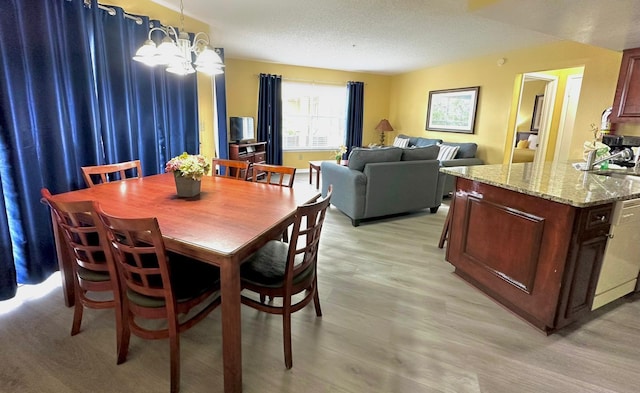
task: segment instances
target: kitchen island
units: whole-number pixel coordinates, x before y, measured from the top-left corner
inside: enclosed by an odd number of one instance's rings
[[[489,165],[441,168],[442,172],[456,176],[456,189],[450,212],[446,258],[455,268],[455,273],[504,305],[539,329],[548,334],[558,330],[590,313],[610,228],[614,202],[640,197],[640,179],[635,172],[621,171],[612,175],[598,171],[588,172],[576,170],[570,163],[520,163],[507,165]]]

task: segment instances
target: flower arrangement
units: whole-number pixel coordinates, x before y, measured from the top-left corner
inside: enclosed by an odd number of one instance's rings
[[[594,150],[596,151],[595,156],[597,158],[603,157],[609,153],[610,149],[606,144],[602,143],[602,131],[597,127],[595,123],[590,123],[591,130],[590,131],[593,135],[593,139],[585,141],[583,145],[583,157],[586,162],[590,153],[590,152]],[[602,164],[602,169],[606,169],[608,163],[606,162]]]
[[[166,163],[165,172],[174,172],[178,173],[183,177],[187,177],[199,181],[211,169],[211,164],[205,156],[201,155],[191,155],[185,152],[180,155],[173,158]]]
[[[345,145],[340,145],[342,146],[339,146],[338,150],[334,151],[333,155],[336,160],[337,161],[341,160],[343,156],[347,151],[347,149]]]

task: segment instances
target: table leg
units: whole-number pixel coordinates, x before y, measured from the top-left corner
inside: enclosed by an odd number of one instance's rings
[[[220,267],[221,278],[222,338],[224,378],[224,393],[238,393],[242,392],[242,365],[241,342],[241,318],[240,309],[241,305],[239,263],[235,263],[231,261],[228,261]]]
[[[455,194],[451,200],[448,212],[445,221],[443,228],[438,245],[438,248],[442,249],[443,248],[446,241],[448,241],[449,237],[449,233],[453,212],[455,198]]]
[[[312,176],[313,168],[313,164],[309,164],[309,184],[312,184]]]
[[[316,167],[316,189],[319,189],[320,175],[320,171],[321,173],[320,167]]]

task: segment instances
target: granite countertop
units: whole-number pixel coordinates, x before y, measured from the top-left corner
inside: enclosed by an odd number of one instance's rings
[[[587,207],[640,197],[640,170],[628,169],[620,169],[585,171],[575,169],[571,163],[546,162],[539,165],[532,163],[520,163],[455,167],[440,167],[441,172],[479,182],[577,207]]]

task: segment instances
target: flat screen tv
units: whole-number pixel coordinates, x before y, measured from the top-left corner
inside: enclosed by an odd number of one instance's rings
[[[229,138],[230,142],[234,142],[239,143],[245,141],[251,141],[255,139],[254,125],[254,121],[253,117],[229,117]]]

